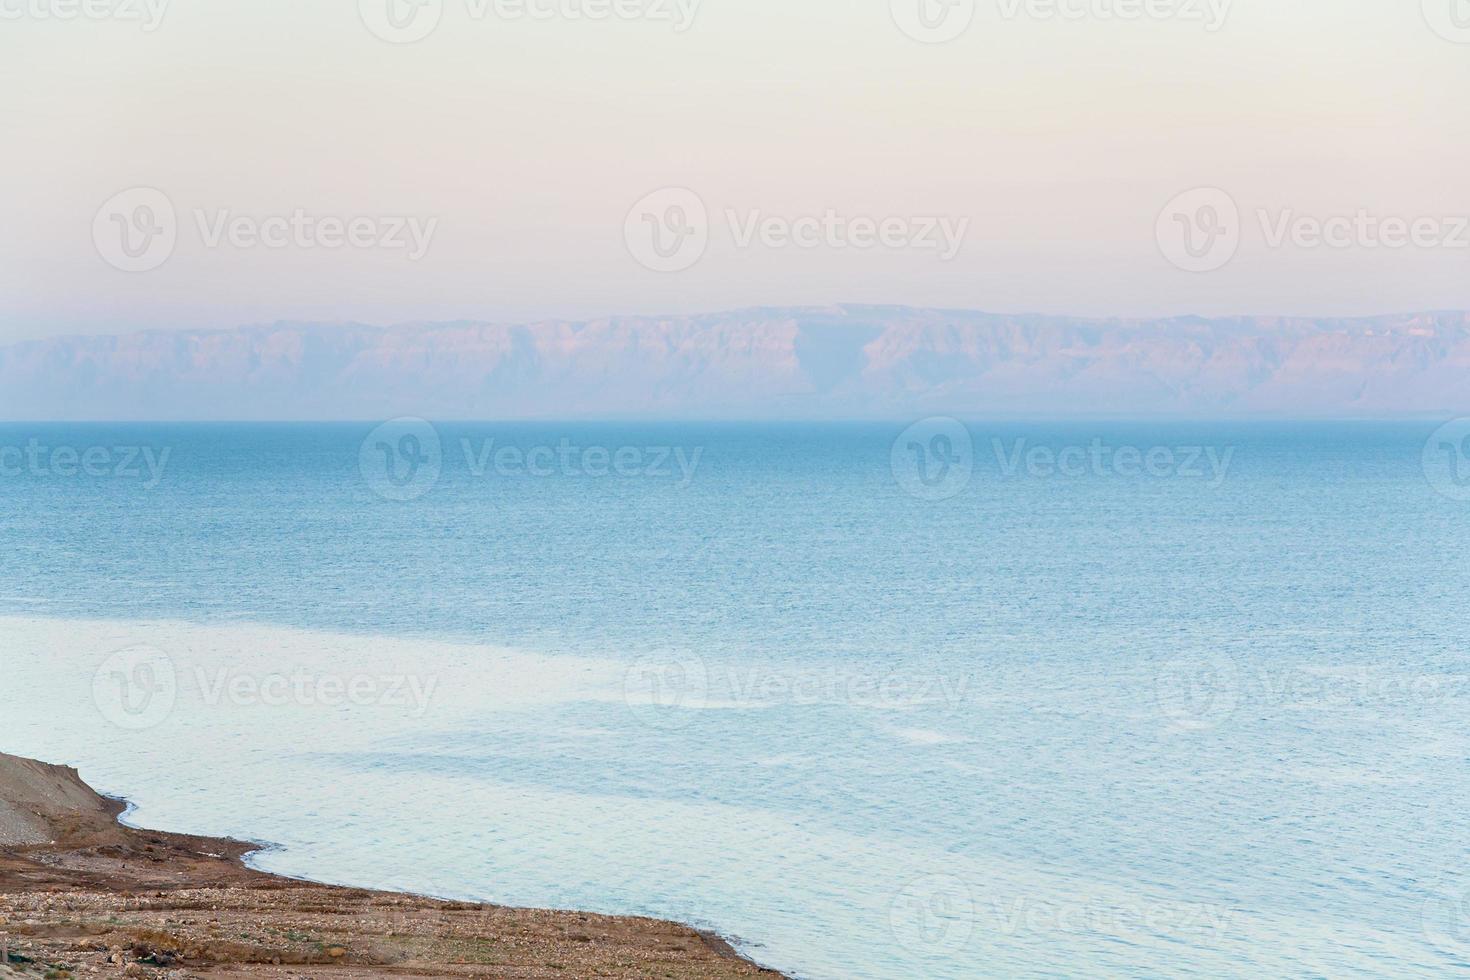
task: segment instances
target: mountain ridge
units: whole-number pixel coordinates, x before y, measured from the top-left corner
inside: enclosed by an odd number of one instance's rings
[[[764,307],[704,314],[494,323],[467,320],[380,325],[289,321],[232,328],[50,338],[0,347],[0,417],[13,420],[207,420],[378,419],[406,415],[445,419],[656,418],[899,418],[917,415],[1125,415],[1175,417],[1386,417],[1439,415],[1470,412],[1470,312],[1442,311],[1360,317],[1095,318],[882,306]]]

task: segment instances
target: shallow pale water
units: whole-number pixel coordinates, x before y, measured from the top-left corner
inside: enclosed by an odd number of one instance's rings
[[[8,681],[0,748],[78,765],[96,785],[136,800],[145,825],[275,841],[258,863],[285,874],[469,898],[680,918],[730,934],[757,960],[809,978],[1032,976],[1418,976],[1470,969],[1470,766],[1470,504],[1422,459],[1435,425],[969,424],[970,452],[938,422],[899,437],[905,425],[438,425],[439,454],[413,425],[371,434],[372,426],[0,426],[0,447],[45,446],[43,463],[0,476],[0,626]],[[85,475],[54,448],[107,449]]]

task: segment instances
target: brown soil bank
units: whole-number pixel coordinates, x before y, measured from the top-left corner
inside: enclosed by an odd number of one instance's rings
[[[249,870],[240,861],[252,848],[239,842],[133,830],[116,823],[123,804],[100,797],[82,782],[76,771],[0,754],[0,978],[63,978],[102,975],[157,978],[286,977],[360,980],[383,977],[486,978],[717,978],[780,977],[740,959],[722,941],[677,924],[652,920],[484,906],[296,882]]]

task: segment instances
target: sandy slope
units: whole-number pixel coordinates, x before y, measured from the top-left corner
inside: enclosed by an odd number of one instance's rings
[[[323,977],[350,980],[393,976],[528,978],[640,977],[701,978],[776,977],[734,956],[723,943],[686,927],[660,921],[472,905],[296,882],[248,870],[239,859],[251,849],[237,842],[131,830],[116,823],[122,804],[101,798],[82,782],[76,771],[0,754],[0,945],[9,945],[9,965],[0,964],[0,977],[134,976],[139,977]]]

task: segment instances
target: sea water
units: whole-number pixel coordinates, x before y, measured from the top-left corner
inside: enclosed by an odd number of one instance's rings
[[[292,876],[518,905],[664,916],[720,931],[756,960],[802,978],[963,978],[999,976],[1414,976],[1470,970],[1470,458],[1439,423],[997,423],[932,420],[918,424],[599,424],[7,425],[0,428],[0,641],[5,677],[0,749],[75,765],[100,789],[132,799],[139,825],[268,841],[256,864]]]

